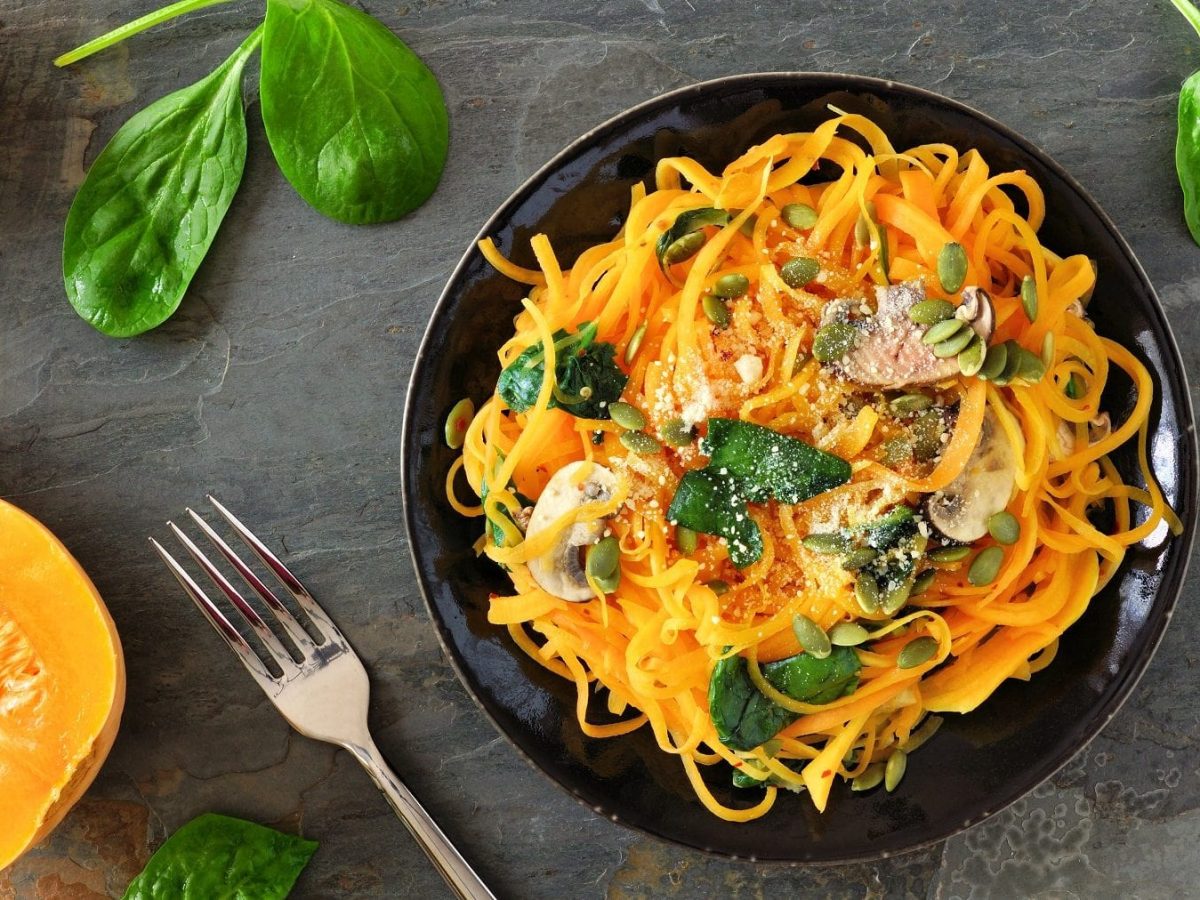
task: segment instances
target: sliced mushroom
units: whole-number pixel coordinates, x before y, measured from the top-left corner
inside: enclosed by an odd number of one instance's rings
[[[985,415],[979,441],[962,472],[945,488],[932,494],[926,502],[926,514],[931,524],[945,537],[963,543],[973,542],[987,533],[987,521],[992,515],[1005,509],[1012,495],[1015,484],[1015,459],[1012,446],[990,408]]]
[[[935,383],[956,376],[960,370],[956,358],[938,358],[930,347],[921,341],[927,328],[912,321],[907,314],[913,305],[926,299],[922,281],[916,280],[876,289],[877,305],[876,315],[850,319],[855,303],[840,299],[828,303],[822,313],[822,326],[835,322],[849,322],[860,330],[854,347],[832,365],[843,377],[865,386],[892,389]],[[965,322],[986,342],[990,339],[995,323],[994,311],[989,296],[979,287],[967,287],[962,292],[963,301],[956,311],[955,316]]]
[[[591,599],[594,595],[586,580],[584,566],[584,548],[600,541],[605,527],[602,519],[579,521],[561,532],[550,550],[529,562],[529,570],[536,582],[548,593],[565,600],[577,602]],[[617,478],[610,469],[598,464],[592,464],[585,480],[576,485],[576,475],[585,462],[581,461],[565,465],[552,476],[533,508],[526,534],[527,539],[548,528],[564,514],[588,503],[611,499],[617,484]]]
[[[1104,412],[1091,419],[1088,424],[1088,442],[1089,446],[1107,438],[1111,433],[1111,419],[1109,413]],[[1076,443],[1074,427],[1067,421],[1060,418],[1057,425],[1056,434],[1062,457],[1071,456],[1075,451]]]

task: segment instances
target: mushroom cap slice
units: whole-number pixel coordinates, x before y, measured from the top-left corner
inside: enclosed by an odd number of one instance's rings
[[[592,599],[594,594],[585,577],[582,548],[597,543],[604,534],[604,520],[579,521],[562,531],[549,551],[529,562],[530,574],[543,590],[566,601],[580,602]],[[617,477],[604,465],[592,464],[583,482],[576,483],[580,468],[588,464],[584,460],[565,465],[552,476],[534,506],[526,533],[527,539],[549,528],[564,514],[588,503],[611,499],[617,485]]]
[[[849,316],[854,307],[853,302],[842,299],[832,301],[823,309],[821,325],[837,321],[848,321],[860,330],[855,346],[833,365],[844,378],[868,387],[894,389],[935,383],[955,377],[960,372],[956,357],[940,358],[921,339],[928,328],[909,319],[908,310],[926,297],[923,282],[915,280],[876,289],[876,315],[851,320]],[[954,315],[969,325],[985,342],[990,339],[995,323],[994,311],[989,297],[981,288],[971,286],[962,291],[963,302]]]
[[[1005,509],[1010,501],[1015,485],[1016,462],[1012,445],[992,411],[988,409],[985,415],[979,441],[960,475],[943,489],[930,495],[926,503],[926,513],[931,525],[947,538],[964,543],[975,541],[987,533],[987,522],[992,515]]]

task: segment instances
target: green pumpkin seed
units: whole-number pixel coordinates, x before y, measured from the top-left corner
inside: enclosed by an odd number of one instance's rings
[[[907,763],[907,753],[901,749],[896,749],[888,758],[885,766],[884,781],[885,790],[889,793],[893,792],[905,774]]]
[[[917,460],[924,462],[932,460],[941,452],[942,446],[941,438],[944,431],[944,424],[940,415],[936,410],[930,409],[919,414],[911,426],[911,433],[913,437],[913,453]]]
[[[594,578],[597,585],[605,594],[610,594],[615,592],[619,586],[621,579],[621,572],[618,566],[610,575],[603,578],[599,577]]]
[[[856,221],[854,233],[854,244],[856,249],[868,246],[870,242],[872,220],[874,213],[874,206],[873,202],[868,201],[867,206],[868,213],[865,215],[861,213]]]
[[[885,767],[883,763],[872,763],[859,775],[851,780],[851,791],[860,792],[871,790],[883,782],[885,774]]]
[[[910,754],[914,752],[926,743],[939,729],[945,720],[941,716],[929,715],[919,727],[910,734],[909,739],[901,745],[901,749]]]
[[[811,229],[818,222],[818,213],[814,208],[806,204],[798,203],[792,203],[784,206],[781,212],[782,217],[789,226],[803,230]]]
[[[636,356],[644,338],[647,328],[647,323],[643,322],[635,331],[631,337],[625,351],[624,358],[627,365],[631,364],[633,360]]]
[[[859,605],[866,614],[873,614],[879,610],[880,596],[880,589],[877,581],[869,572],[860,572],[857,576],[855,586],[855,595]]]
[[[804,547],[810,551],[822,554],[839,554],[847,552],[850,548],[850,540],[840,533],[811,533],[800,541]]]
[[[1031,323],[1036,321],[1038,313],[1038,296],[1036,282],[1032,276],[1027,275],[1023,277],[1020,289],[1020,296],[1023,309],[1028,319]]]
[[[1012,514],[1006,511],[1000,511],[989,517],[987,521],[987,528],[990,535],[1000,544],[1009,545],[1016,543],[1020,536],[1020,523]]]
[[[698,546],[698,536],[697,532],[689,528],[680,525],[675,527],[675,539],[676,545],[680,552],[689,556],[695,552]]]
[[[797,257],[791,259],[780,267],[779,273],[782,279],[789,287],[800,288],[809,283],[816,277],[820,270],[820,266],[817,260],[809,257]]]
[[[947,293],[957,293],[962,287],[967,276],[968,261],[965,249],[958,242],[948,242],[942,247],[937,260],[937,272],[939,281],[943,290]]]
[[[961,561],[970,555],[971,550],[969,546],[945,546],[928,552],[927,556],[932,562],[945,564],[948,563],[955,563]]]
[[[803,650],[811,656],[817,659],[827,658],[832,653],[832,647],[829,637],[817,624],[807,617],[801,614],[795,614],[792,621],[793,631]]]
[[[622,401],[616,401],[609,405],[608,410],[611,420],[619,426],[628,430],[640,430],[646,427],[646,419],[642,412],[630,404]]]
[[[934,399],[924,394],[906,394],[889,401],[889,408],[895,415],[918,412],[928,409],[934,405]]]
[[[1045,375],[1046,367],[1039,356],[1021,347],[1020,361],[1017,376],[1029,383],[1037,383]]]
[[[865,547],[853,550],[846,554],[842,561],[842,568],[848,571],[855,571],[868,565],[876,559],[878,555],[878,551],[868,547]]]
[[[471,398],[463,398],[454,405],[447,416],[444,427],[444,435],[446,443],[450,449],[459,450],[463,445],[467,431],[475,414],[475,407]]]
[[[907,602],[911,594],[912,582],[906,580],[886,592],[881,603],[881,611],[890,616],[902,608]]]
[[[829,362],[840,358],[852,349],[857,339],[858,329],[846,322],[833,322],[819,329],[814,337],[812,351],[814,357],[822,362]]]
[[[884,282],[890,284],[890,279],[889,275],[890,267],[890,246],[886,227],[882,225],[876,225],[876,235],[878,243],[878,258],[880,269]]]
[[[851,622],[842,622],[835,625],[829,632],[829,640],[833,646],[851,647],[860,645],[870,638],[869,632],[861,625]]]
[[[706,583],[706,584],[718,597],[726,593],[730,590],[730,586],[726,581],[719,579],[714,579]]]
[[[915,303],[909,309],[907,314],[910,320],[916,324],[930,326],[953,317],[955,312],[955,306],[947,301],[939,299],[930,299]]]
[[[909,642],[898,654],[897,663],[898,668],[903,669],[914,668],[926,662],[935,655],[939,647],[938,641],[930,636],[921,636]]]
[[[757,215],[752,213],[745,219],[739,228],[739,232],[745,236],[752,238],[758,219]],[[741,214],[739,212],[735,214]]]
[[[956,318],[949,318],[941,321],[931,326],[922,337],[923,344],[935,345],[956,336],[967,327],[966,323]]]
[[[898,466],[911,460],[913,453],[912,445],[902,437],[895,437],[883,443],[883,461],[885,465],[892,467]]]
[[[728,327],[731,315],[725,302],[721,299],[712,294],[705,294],[702,300],[702,308],[705,315],[713,324],[720,328]]]
[[[652,455],[661,452],[661,445],[656,439],[642,431],[624,431],[619,436],[620,443],[628,450],[639,455]]]
[[[667,445],[674,447],[681,447],[689,445],[694,440],[694,429],[680,418],[674,418],[667,421],[659,430],[660,436]]]
[[[932,346],[932,351],[937,358],[949,358],[955,356],[961,352],[974,340],[979,339],[973,329],[968,327],[958,331],[955,335]]]
[[[936,577],[936,569],[926,569],[916,576],[911,589],[910,596],[915,597],[922,595],[929,589]]]
[[[1040,359],[1045,369],[1051,368],[1053,364],[1055,355],[1055,338],[1053,332],[1048,332],[1044,335]]]
[[[998,385],[1007,385],[1013,378],[1017,377],[1025,352],[1016,341],[1010,340],[1003,343],[1007,355],[1004,368],[1001,372],[993,381]]]
[[[1004,554],[1000,547],[993,546],[984,549],[976,556],[968,570],[967,577],[968,582],[974,586],[983,586],[992,583],[998,574],[1004,558]]]
[[[608,536],[589,547],[586,553],[585,566],[587,574],[598,580],[609,578],[619,566],[620,551],[618,539],[613,536]]]
[[[1073,400],[1082,398],[1086,392],[1086,388],[1082,381],[1077,375],[1073,373],[1068,381],[1065,389],[1065,393],[1068,398]]]
[[[698,230],[684,235],[669,245],[663,254],[662,259],[664,265],[673,265],[687,260],[696,255],[706,242],[706,237],[703,231]]]
[[[725,299],[739,298],[748,292],[750,284],[749,280],[745,275],[738,273],[732,273],[718,278],[713,287],[713,295]]]
[[[986,345],[977,335],[958,356],[959,371],[966,377],[971,377],[977,375],[981,369],[985,360],[987,349]]]
[[[982,380],[994,380],[1003,372],[1008,356],[1007,344],[1001,343],[987,348],[984,360],[981,368],[977,374]]]

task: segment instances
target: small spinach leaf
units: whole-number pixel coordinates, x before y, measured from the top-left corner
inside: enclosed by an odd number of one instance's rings
[[[242,69],[262,37],[258,29],[217,70],[195,84],[155,101],[124,124],[96,159],[70,207],[65,229],[62,266],[67,296],[79,315],[101,332],[116,337],[133,336],[162,324],[175,310],[205,256],[241,182],[246,153],[246,129],[241,90]]]
[[[800,440],[752,423],[724,418],[711,418],[708,422],[708,434],[701,443],[701,451],[710,457],[709,467],[722,468],[759,486],[781,503],[795,504],[848,482],[851,476],[851,467],[845,460],[811,446]]]
[[[263,118],[271,148],[284,175],[306,202],[323,214],[343,222],[359,224],[394,221],[422,204],[433,192],[440,180],[448,150],[448,118],[438,81],[421,60],[391,31],[369,16],[336,0],[268,0],[263,45],[260,89]]]
[[[797,713],[779,706],[759,691],[750,678],[745,658],[736,655],[719,661],[713,670],[708,693],[710,713],[721,742],[735,750],[752,750],[770,739],[798,717]],[[857,686],[861,662],[852,648],[836,647],[828,658],[818,659],[805,653],[763,665],[762,672],[767,681],[779,691],[796,700],[819,704],[827,703],[852,692]]]
[[[181,827],[155,852],[142,872],[130,883],[122,900],[175,900],[193,898],[216,900],[254,897],[258,900],[282,900],[287,897],[299,875],[318,846],[316,842],[285,834],[251,822],[216,814],[204,814]]]
[[[605,419],[609,417],[608,406],[620,398],[628,377],[615,362],[615,346],[605,342],[594,342],[596,327],[594,323],[584,324],[574,335],[562,329],[554,333],[555,361],[555,391],[548,405],[560,407],[579,418]],[[508,406],[516,412],[525,412],[534,405],[540,392],[545,372],[543,345],[539,342],[525,350],[502,371],[497,383],[498,393]]]
[[[725,538],[731,562],[739,569],[751,564],[761,556],[764,546],[760,529],[749,513],[746,503],[747,485],[741,480],[722,475],[711,466],[705,469],[688,471],[681,480],[667,512],[668,521],[692,530]]]
[[[1176,168],[1183,195],[1185,219],[1194,241],[1200,245],[1200,70],[1186,79],[1180,89],[1177,110]],[[1200,35],[1200,13],[1190,0],[1172,0],[1173,4]]]

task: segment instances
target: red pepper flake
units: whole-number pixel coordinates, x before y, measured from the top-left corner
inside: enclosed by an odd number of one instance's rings
[[[826,770],[822,772],[822,778],[831,779],[833,774],[832,770]]]

